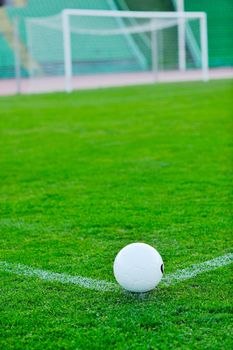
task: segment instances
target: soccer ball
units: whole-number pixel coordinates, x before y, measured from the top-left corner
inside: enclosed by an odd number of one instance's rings
[[[124,247],[117,255],[115,259],[113,268],[114,270],[114,275],[118,283],[125,289],[129,291],[134,292],[140,293],[147,292],[155,288],[158,284],[162,278],[164,269],[163,265],[163,261],[158,251],[151,246],[147,244],[143,243],[133,243]]]

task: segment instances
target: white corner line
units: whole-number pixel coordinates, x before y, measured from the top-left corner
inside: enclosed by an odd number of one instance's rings
[[[117,286],[113,283],[81,276],[75,276],[64,273],[58,273],[44,270],[40,269],[35,269],[26,265],[10,263],[4,261],[0,261],[0,271],[23,276],[28,277],[32,277],[51,282],[58,282],[64,284],[73,284],[83,288],[95,290],[100,291],[113,291]]]
[[[111,292],[119,290],[119,286],[115,283],[79,276],[73,276],[68,274],[62,273],[58,273],[47,271],[40,269],[35,269],[26,265],[11,263],[4,261],[0,261],[0,271],[22,276],[38,278],[50,282],[58,282],[64,284],[72,284],[84,288],[99,291],[107,292],[111,291]],[[225,255],[209,260],[199,264],[195,264],[186,269],[178,270],[174,273],[166,275],[161,282],[161,285],[168,286],[193,278],[202,273],[216,269],[233,263],[233,252]]]
[[[189,267],[185,269],[178,270],[174,273],[166,275],[164,277],[161,283],[162,283],[167,286],[176,284],[176,283],[193,278],[202,273],[217,269],[221,267],[229,265],[233,263],[233,253],[231,253],[224,255],[198,264],[194,264]]]

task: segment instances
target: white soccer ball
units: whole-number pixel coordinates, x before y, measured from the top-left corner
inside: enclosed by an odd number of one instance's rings
[[[118,283],[125,289],[129,291],[134,292],[140,293],[147,292],[155,288],[158,284],[162,278],[163,274],[163,261],[158,251],[151,246],[147,244],[143,243],[133,243],[124,247],[117,255],[115,259],[113,268],[114,270],[114,275]]]

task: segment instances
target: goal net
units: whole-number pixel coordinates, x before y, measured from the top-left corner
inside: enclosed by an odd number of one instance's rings
[[[170,12],[144,12],[122,11],[80,10],[64,10],[61,15],[43,18],[27,18],[26,25],[28,48],[30,55],[40,68],[39,72],[32,66],[28,73],[32,77],[39,75],[50,76],[64,76],[65,88],[68,93],[79,83],[79,77],[84,75],[124,73],[143,73],[150,74],[154,81],[162,80],[163,73],[171,73],[184,74],[185,72],[197,70],[203,80],[208,80],[208,62],[206,17],[204,13]]]

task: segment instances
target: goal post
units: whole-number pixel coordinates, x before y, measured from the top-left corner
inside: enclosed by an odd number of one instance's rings
[[[48,17],[26,18],[26,30],[29,54],[38,65],[42,74],[46,77],[65,77],[65,91],[70,92],[75,88],[79,86],[80,76],[92,76],[97,73],[96,80],[104,80],[107,73],[109,73],[109,81],[114,74],[125,73],[124,77],[130,84],[134,77],[149,77],[148,81],[153,82],[168,80],[171,75],[176,80],[201,79],[204,81],[208,81],[208,51],[206,14],[202,12],[160,12],[134,11],[65,9],[58,15]],[[179,27],[182,19],[182,25],[186,26],[192,38],[192,46],[188,45],[186,34],[183,38],[184,42],[180,46],[179,37]],[[38,70],[30,69],[29,77],[38,77]],[[185,60],[181,71],[180,56]],[[184,79],[179,77],[188,73]],[[117,80],[122,79],[119,74]]]
[[[72,86],[71,82],[72,76],[72,66],[71,47],[71,38],[70,25],[69,16],[67,12],[63,10],[62,18],[63,32],[64,52],[64,60],[65,80],[65,88],[68,93],[72,91]]]
[[[208,81],[209,77],[208,66],[208,44],[207,25],[207,17],[205,13],[204,13],[202,17],[200,19],[200,23],[201,29],[200,27],[201,39],[201,55],[202,69],[203,79],[204,81]]]

